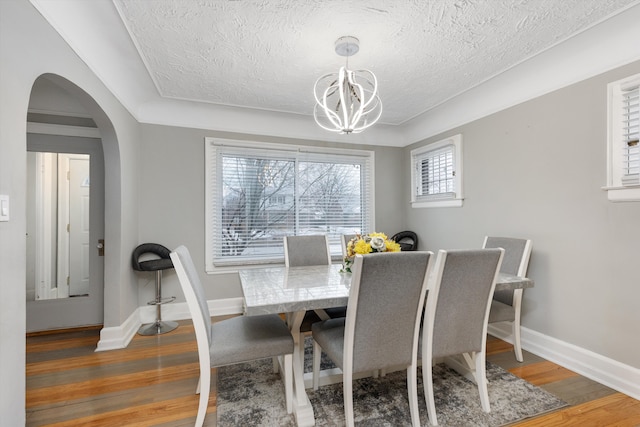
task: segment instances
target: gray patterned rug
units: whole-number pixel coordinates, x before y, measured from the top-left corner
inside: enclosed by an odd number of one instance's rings
[[[564,401],[488,362],[487,367],[488,388],[491,410],[488,414],[482,411],[476,385],[444,365],[434,366],[434,386],[438,424],[442,426],[500,426],[538,415],[567,405]],[[296,426],[294,416],[286,413],[284,402],[284,388],[278,374],[273,374],[271,359],[218,368],[218,398],[217,405],[218,427],[237,426]],[[406,370],[389,374],[381,378],[367,378],[354,381],[354,407],[356,426],[411,426],[406,385]],[[318,426],[344,426],[342,383],[320,387],[318,391],[308,390]],[[428,425],[420,369],[418,384],[421,424]],[[323,368],[330,363],[323,359]]]

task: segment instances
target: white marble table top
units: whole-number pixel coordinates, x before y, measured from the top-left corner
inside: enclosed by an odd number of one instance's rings
[[[300,311],[347,305],[351,274],[338,272],[342,267],[339,263],[328,266],[284,267],[276,267],[240,270],[239,274],[241,280],[245,303],[245,314],[254,315]]]
[[[285,267],[274,267],[240,270],[239,274],[244,295],[244,310],[246,315],[255,315],[292,312],[342,306],[347,305],[351,278],[351,274],[339,272],[342,266],[338,263],[330,266]],[[535,284],[529,279],[500,273],[496,285],[496,290],[527,288]]]

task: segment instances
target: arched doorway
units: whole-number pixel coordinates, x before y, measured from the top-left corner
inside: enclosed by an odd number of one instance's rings
[[[27,233],[27,297],[26,314],[27,332],[104,324],[104,252],[98,248],[105,236],[104,162],[102,135],[93,118],[84,105],[95,102],[88,94],[67,80],[55,75],[42,75],[33,85],[27,120],[27,145],[29,170],[33,172],[28,180],[37,185],[29,185],[27,207],[28,218]]]

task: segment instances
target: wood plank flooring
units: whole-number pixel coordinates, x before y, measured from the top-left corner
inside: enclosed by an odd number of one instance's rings
[[[159,336],[148,337],[136,335],[126,349],[95,353],[95,349],[99,338],[99,329],[84,329],[27,336],[26,397],[26,426],[155,426],[170,427],[193,426],[198,400],[195,390],[199,378],[194,330],[190,321],[180,321],[180,326],[173,332]],[[489,336],[487,347],[487,359],[518,376],[551,392],[569,403],[569,407],[515,424],[520,427],[563,426],[601,426],[640,427],[640,402],[525,351],[525,363],[515,362],[511,345]],[[214,369],[212,377],[213,384],[205,426],[216,426],[216,373]]]

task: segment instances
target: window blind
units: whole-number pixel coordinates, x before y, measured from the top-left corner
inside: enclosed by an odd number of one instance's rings
[[[371,231],[373,224],[373,152],[350,150],[339,152],[304,151],[303,147],[289,147],[285,150],[221,145],[210,142],[208,148],[207,171],[208,175],[207,192],[208,196],[207,223],[208,270],[220,266],[284,262],[283,235],[328,234],[332,255],[341,255],[340,238],[342,234]]]
[[[416,158],[417,175],[419,179],[417,183],[416,195],[418,200],[426,200],[436,198],[455,197],[455,180],[454,149],[454,145],[448,145],[440,149],[423,153]]]
[[[622,135],[623,139],[622,144],[623,168],[622,185],[635,185],[640,184],[640,146],[639,142],[640,132],[640,91],[639,86],[625,89],[622,95]]]

